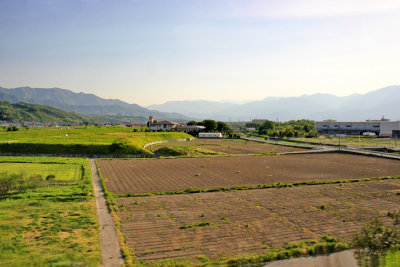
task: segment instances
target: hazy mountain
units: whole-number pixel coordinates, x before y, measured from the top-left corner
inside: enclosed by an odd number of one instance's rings
[[[144,108],[136,104],[130,104],[117,99],[104,99],[92,94],[80,93],[76,93],[69,90],[57,88],[52,88],[48,89],[44,88],[38,88],[22,87],[10,89],[0,87],[0,101],[19,102],[23,102],[33,104],[37,104],[46,105],[68,111],[72,111],[87,115],[116,115],[118,114],[139,117],[147,117],[151,115],[158,119],[168,119],[180,121],[190,119],[183,115],[171,112],[170,113],[155,111]]]
[[[17,122],[23,122],[25,121],[30,122],[35,121],[33,122],[55,123],[53,122],[62,123],[94,123],[96,122],[94,118],[73,112],[69,112],[65,111],[55,108],[47,106],[34,104],[20,103],[0,102],[0,121]]]
[[[384,116],[393,120],[400,120],[399,104],[400,98],[400,86],[390,86],[365,94],[357,94],[341,97],[330,94],[321,94],[305,95],[298,97],[268,97],[262,100],[250,102],[242,105],[209,101],[178,101],[170,102],[160,105],[152,105],[151,107],[158,110],[167,111],[175,110],[184,114],[198,117],[203,119],[208,118],[227,121],[228,120],[236,121],[238,120],[247,121],[254,118],[285,121],[293,119],[306,119],[321,120],[325,119],[348,120],[355,120],[378,119]]]
[[[170,101],[163,104],[146,106],[147,108],[156,110],[164,112],[176,112],[184,114],[191,117],[198,118],[202,118],[208,114],[217,114],[222,112],[226,109],[236,106],[236,104],[202,100],[195,100],[193,101]]]

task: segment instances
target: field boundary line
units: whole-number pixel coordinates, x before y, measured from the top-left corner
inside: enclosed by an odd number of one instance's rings
[[[97,215],[99,223],[100,231],[101,262],[101,266],[107,267],[122,266],[124,262],[121,251],[117,236],[116,230],[114,224],[113,219],[107,205],[107,201],[105,195],[104,189],[101,182],[96,163],[94,159],[90,159],[92,175],[93,190],[94,190],[96,205]]]
[[[168,140],[164,140],[156,141],[148,143],[147,143],[141,148],[146,149],[146,147],[153,145],[158,144],[169,142],[178,141],[191,141],[197,138],[184,138],[186,139],[182,139]]]
[[[282,142],[278,141],[274,141],[263,139],[256,138],[252,137],[248,137],[240,136],[240,139],[257,142],[264,143],[269,143],[267,144],[286,146],[300,148],[313,149],[317,148],[321,148],[323,146],[318,145],[314,145],[308,144],[310,145],[305,144],[287,143]]]
[[[389,159],[400,160],[400,155],[386,153],[382,152],[368,151],[351,147],[353,148],[348,148],[340,150],[339,152],[344,153],[362,155],[367,156],[384,158]]]
[[[142,197],[162,195],[176,195],[187,194],[204,193],[221,192],[238,191],[247,190],[266,189],[270,189],[291,188],[303,186],[323,185],[332,184],[340,184],[349,183],[364,182],[385,180],[400,179],[400,176],[381,176],[383,177],[364,178],[360,178],[340,180],[320,181],[308,181],[289,183],[262,184],[251,186],[241,186],[227,187],[207,188],[203,189],[189,188],[185,190],[165,191],[158,192],[140,193],[113,194],[111,195],[116,198],[125,197]]]

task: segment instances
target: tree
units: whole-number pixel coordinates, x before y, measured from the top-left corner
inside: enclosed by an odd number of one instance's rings
[[[191,120],[192,121],[187,122],[187,125],[192,126],[192,125],[196,125],[199,124],[195,121]]]
[[[246,128],[254,128],[258,129],[260,125],[260,123],[248,122],[245,124]]]
[[[303,128],[303,130],[307,133],[311,131],[311,127],[307,124],[305,124]]]
[[[225,122],[219,121],[217,123],[217,130],[222,133],[226,134],[233,133],[233,130],[230,125],[226,124]]]
[[[380,219],[374,219],[374,220],[364,225],[359,232],[356,233],[353,238],[353,245],[358,248],[362,249],[368,253],[382,252],[390,248],[390,247],[398,245],[400,242],[400,233],[394,227],[386,226],[383,223]]]
[[[273,121],[270,121],[268,120],[264,122],[259,128],[258,133],[261,134],[268,134],[266,133],[270,130],[274,130],[275,129],[275,125]]]
[[[217,126],[218,126],[216,121],[208,119],[206,120],[204,120],[203,123],[206,132],[213,132],[217,131]]]

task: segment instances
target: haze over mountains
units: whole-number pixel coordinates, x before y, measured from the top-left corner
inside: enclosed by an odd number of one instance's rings
[[[99,116],[120,114],[137,117],[141,121],[145,121],[149,115],[153,115],[156,119],[166,119],[178,121],[182,121],[191,119],[202,120],[207,118],[225,121],[248,121],[255,118],[285,121],[293,119],[305,119],[322,120],[326,119],[347,120],[355,120],[378,119],[384,116],[393,120],[400,120],[399,104],[400,98],[400,86],[390,86],[364,94],[357,94],[341,97],[330,94],[321,94],[305,95],[298,97],[268,97],[262,100],[249,102],[245,104],[236,104],[232,103],[202,100],[192,101],[173,101],[158,105],[151,105],[146,108],[135,104],[130,104],[117,99],[104,99],[92,94],[78,93],[63,89],[55,88],[51,89],[23,87],[8,89],[0,87],[0,101],[19,102],[46,105],[69,111],[74,111],[82,114]]]
[[[0,87],[0,101],[17,102],[22,102],[32,104],[36,104],[45,105],[61,109],[67,111],[72,111],[83,114],[92,116],[107,115],[114,115],[119,114],[132,116],[145,118],[147,121],[148,116],[152,115],[160,119],[188,120],[188,118],[181,114],[155,111],[144,108],[136,104],[129,104],[117,99],[104,99],[92,94],[80,93],[76,93],[69,90],[57,88],[38,88],[22,87],[10,89]]]
[[[159,105],[153,105],[147,107],[149,108],[166,112],[175,111],[187,115],[188,117],[209,118],[219,120],[246,121],[257,118],[284,121],[295,119],[303,119],[322,120],[326,119],[347,120],[353,120],[380,119],[382,115],[393,120],[400,120],[400,86],[390,86],[364,94],[355,94],[348,96],[337,96],[330,94],[321,94],[305,95],[298,97],[268,97],[262,100],[249,102],[243,105],[200,100],[196,101],[175,101],[169,102]]]

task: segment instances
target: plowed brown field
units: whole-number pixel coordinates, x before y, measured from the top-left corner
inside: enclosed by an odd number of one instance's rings
[[[274,145],[263,143],[256,142],[237,139],[194,139],[194,140],[182,142],[183,141],[175,141],[167,142],[148,147],[153,151],[166,146],[193,146],[203,148],[217,152],[220,152],[230,154],[241,154],[264,153],[276,152],[279,153],[284,152],[301,151],[308,150],[304,148],[300,148],[278,145]]]
[[[291,155],[260,156],[224,157],[139,160],[98,160],[102,177],[107,178],[106,183],[109,191],[116,194],[131,193],[162,192],[167,191],[184,190],[190,187],[203,189],[219,187],[248,186],[253,186],[261,184],[288,183],[303,181],[328,180],[358,178],[400,175],[400,162],[395,160],[348,154],[329,153],[325,154],[313,154]]]
[[[180,257],[193,257],[197,255],[207,255],[214,259],[253,253],[266,253],[266,247],[279,247],[285,242],[319,237],[324,234],[338,237],[347,242],[352,235],[365,222],[378,216],[387,221],[386,212],[398,210],[400,206],[400,196],[396,194],[400,189],[400,180],[384,180],[346,184],[308,186],[292,188],[239,191],[182,195],[158,196],[116,199],[120,210],[119,215],[122,221],[122,232],[127,238],[127,244],[135,250],[136,260],[155,260]],[[202,227],[194,226],[203,223],[210,223]]]

